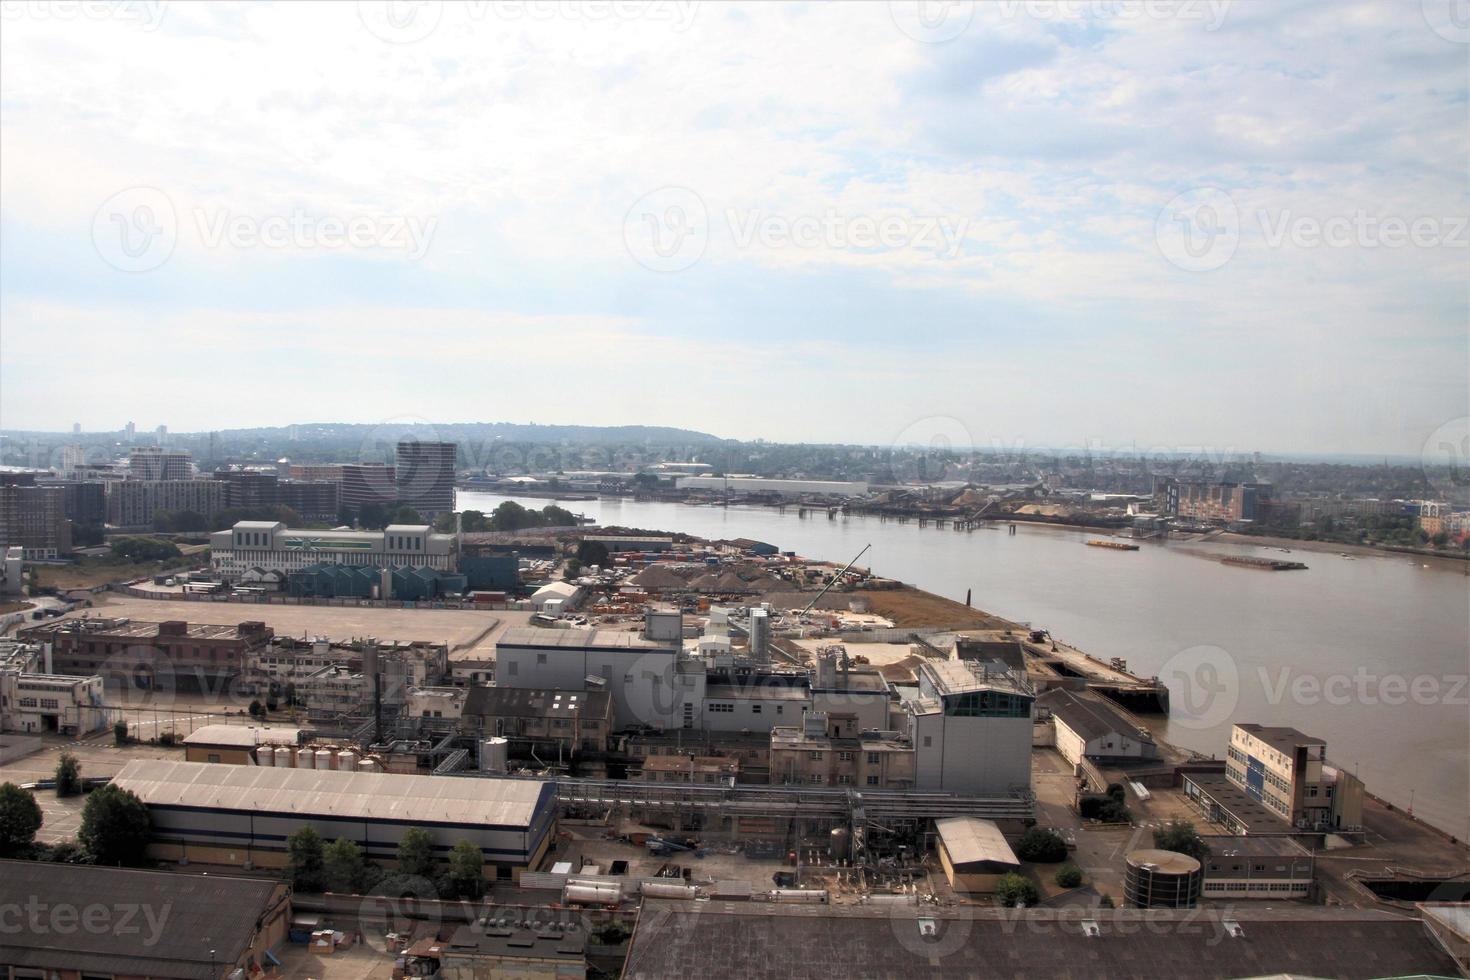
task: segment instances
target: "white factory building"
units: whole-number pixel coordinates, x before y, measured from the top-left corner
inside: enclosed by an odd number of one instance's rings
[[[375,567],[392,566],[424,567],[452,572],[457,564],[454,535],[434,533],[428,525],[391,525],[381,531],[289,529],[283,522],[241,521],[228,530],[210,534],[211,560],[214,571],[225,581],[236,581],[252,569],[288,574],[321,563]]]
[[[104,682],[101,676],[77,676],[51,673],[47,669],[49,657],[40,646],[5,640],[0,642],[0,732],[36,734],[49,732],[82,735],[105,728],[108,722],[108,713],[104,706]]]
[[[917,669],[920,697],[904,704],[911,719],[911,733],[916,752],[915,788],[921,791],[944,792],[986,797],[1003,797],[1030,788],[1034,691],[1023,675],[998,662],[991,663],[957,660],[924,660]]]

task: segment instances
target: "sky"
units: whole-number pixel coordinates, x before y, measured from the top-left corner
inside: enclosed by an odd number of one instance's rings
[[[0,428],[115,431],[127,421],[185,431],[303,422],[404,420],[676,425],[748,440],[1118,448],[1417,455],[1470,418],[1470,179],[1470,26],[1453,2],[959,2],[735,5],[671,0],[230,4],[4,1],[0,20]]]

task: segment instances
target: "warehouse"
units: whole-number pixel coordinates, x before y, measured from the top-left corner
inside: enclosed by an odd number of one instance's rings
[[[114,779],[112,784],[135,793],[149,808],[155,834],[149,855],[161,860],[279,868],[287,864],[286,839],[303,826],[313,826],[326,840],[349,839],[359,844],[369,858],[392,863],[404,832],[415,826],[430,832],[441,860],[462,839],[477,844],[498,878],[514,878],[540,860],[553,836],[555,821],[555,785],[545,780],[440,777],[384,773],[270,768],[140,759],[129,763]]]
[[[1019,871],[1020,864],[996,823],[992,821],[971,817],[953,817],[935,821],[938,855],[950,885],[957,891],[971,893],[993,892],[1000,877],[1004,874]]]
[[[1085,758],[1100,761],[1152,760],[1158,758],[1158,748],[1150,734],[1096,697],[1085,697],[1066,689],[1054,689],[1040,696],[1036,702],[1037,708],[1049,710],[1054,723],[1057,751],[1076,767]]]

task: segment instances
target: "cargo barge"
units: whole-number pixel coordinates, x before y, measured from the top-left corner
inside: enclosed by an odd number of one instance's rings
[[[1308,568],[1306,564],[1299,562],[1256,557],[1240,556],[1227,556],[1220,559],[1222,563],[1226,564],[1271,571],[1304,570]]]
[[[1139,545],[1130,543],[1097,539],[1086,541],[1086,546],[1128,551],[1137,551],[1141,549]]]

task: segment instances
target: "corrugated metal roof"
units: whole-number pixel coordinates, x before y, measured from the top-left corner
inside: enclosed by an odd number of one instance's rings
[[[281,814],[392,821],[527,826],[533,823],[545,780],[437,777],[416,775],[291,769],[138,759],[126,765],[112,783],[134,793],[148,805],[199,807]]]
[[[201,726],[184,739],[184,746],[232,746],[242,748],[254,748],[259,745],[297,745],[300,740],[300,729],[293,727],[266,727],[219,724]]]
[[[1015,866],[1020,864],[995,822],[972,817],[954,817],[936,820],[936,828],[953,865],[965,865],[981,862],[990,862]]]

